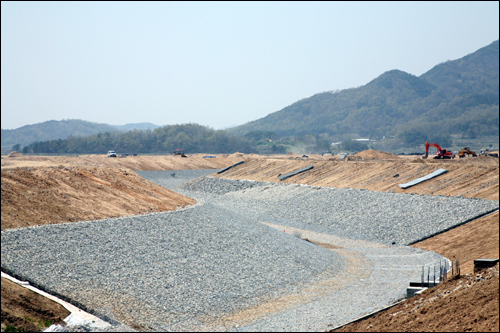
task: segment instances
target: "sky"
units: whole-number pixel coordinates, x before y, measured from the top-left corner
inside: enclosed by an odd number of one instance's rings
[[[440,63],[461,58],[499,39],[499,2],[178,2],[9,2],[1,1],[1,129],[13,129],[50,120],[77,119],[114,125],[145,122],[161,125],[195,123],[217,129],[240,125],[266,116],[300,100],[321,92],[362,86],[389,70],[397,69],[419,76]]]

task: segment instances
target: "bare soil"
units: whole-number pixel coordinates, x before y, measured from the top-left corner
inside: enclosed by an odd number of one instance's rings
[[[339,160],[334,157],[329,160],[311,157],[307,159],[287,158],[271,158],[251,159],[215,177],[235,179],[245,179],[261,181],[280,182],[278,177],[300,169],[313,164],[313,169],[289,178],[281,182],[340,188],[352,188],[387,192],[406,193],[471,197],[495,200],[499,200],[499,167],[498,158],[488,157],[466,158],[458,160],[424,160],[419,157],[403,158],[394,155],[396,159],[390,160],[385,159],[349,161]],[[406,189],[402,189],[398,185],[428,174],[441,168],[448,169],[448,173]]]
[[[375,150],[374,149],[370,149],[355,154],[355,156],[358,156],[366,160],[379,159],[387,160],[398,159],[398,156],[394,154]]]
[[[485,270],[477,274],[468,274],[456,279],[450,279],[435,287],[426,290],[421,294],[367,319],[344,326],[337,330],[330,330],[337,332],[499,332],[499,265],[493,268]]]
[[[69,315],[69,311],[59,304],[28,289],[22,287],[17,284],[7,279],[1,278],[1,331],[11,331],[15,328],[19,331],[31,332],[43,330],[53,324],[59,324]]]
[[[463,274],[473,273],[474,269],[474,259],[485,258],[489,258],[494,259],[499,258],[499,213],[498,211],[487,216],[482,217],[466,224],[418,243],[413,244],[412,246],[426,250],[433,251],[442,255],[447,258],[455,260],[459,260],[461,272]]]
[[[13,157],[1,156],[2,212],[1,216],[2,230],[33,225],[90,220],[174,209],[195,203],[193,199],[188,198],[147,181],[137,175],[134,170],[221,169],[244,159],[245,163],[229,170],[218,177],[279,182],[278,176],[312,164],[312,170],[285,180],[285,182],[320,186],[345,187],[379,191],[472,197],[499,200],[499,158],[487,157],[467,158],[456,160],[423,160],[419,157],[401,156],[370,150],[357,154],[356,161],[340,160],[335,156],[310,155],[307,159],[298,154],[266,157],[238,153],[207,158],[203,154],[191,155],[186,158],[178,156],[140,156],[121,158],[108,158],[104,155],[89,155],[74,157],[31,157],[16,153]],[[423,293],[420,297],[411,299],[373,317],[344,327],[340,330],[361,331],[498,331],[498,268],[496,273],[491,270],[476,282],[476,275],[465,275],[457,280],[451,280]],[[485,257],[498,258],[499,244],[498,212],[414,245],[461,261],[462,274],[472,274],[473,259]],[[43,297],[21,297],[25,289],[2,278],[2,332],[8,324],[27,331],[38,330],[42,326],[24,326],[33,322],[42,322],[25,311],[44,313],[40,320],[58,320],[53,316],[62,308],[57,304],[47,305]],[[397,185],[427,174],[440,168],[448,169],[449,173],[404,190]],[[16,303],[16,298],[24,301]]]
[[[110,158],[105,155],[85,155],[66,157],[68,156],[25,156],[20,153],[14,153],[14,157],[4,156],[1,157],[1,168],[23,167],[48,166],[57,166],[61,164],[82,165],[100,165],[118,168],[124,168],[132,170],[140,170],[144,171],[157,170],[211,169],[220,169],[249,158],[250,155],[246,155],[237,153],[230,155],[225,154],[209,155],[216,158],[206,158],[207,154],[195,154],[184,157],[177,155],[147,155]]]
[[[66,165],[44,167],[42,166],[1,169],[1,202],[2,206],[1,223],[1,230],[35,225],[92,220],[129,215],[135,215],[148,212],[167,211],[196,203],[194,199],[188,198],[147,181],[131,170],[112,168],[98,165],[94,166]]]

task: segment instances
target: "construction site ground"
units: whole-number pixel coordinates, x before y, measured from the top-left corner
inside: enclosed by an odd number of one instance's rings
[[[196,203],[193,199],[188,198],[147,181],[136,174],[133,170],[220,169],[241,161],[246,162],[216,177],[280,182],[278,177],[312,164],[314,169],[283,181],[318,186],[345,187],[375,191],[391,191],[401,193],[473,197],[499,201],[499,167],[498,158],[484,156],[450,160],[424,160],[417,156],[400,156],[369,150],[341,159],[337,156],[315,156],[303,157],[299,155],[264,156],[239,154],[207,156],[203,154],[187,156],[129,156],[125,158],[108,158],[104,155],[83,155],[76,157],[57,157],[27,156],[17,153],[1,157],[1,201],[2,207],[1,230],[44,224],[62,223],[141,214],[148,212],[171,210]],[[483,273],[482,278],[473,274],[473,260],[479,258],[499,258],[499,214],[497,212],[413,245],[422,249],[434,251],[450,259],[457,259],[461,262],[462,276],[435,287],[378,315],[343,327],[342,330],[357,331],[499,331],[498,288],[498,268]],[[21,286],[2,280],[2,331],[13,329],[28,331],[43,329],[48,322],[56,323],[65,318],[66,310],[54,302],[29,293]],[[404,190],[397,185],[430,173],[440,168],[448,169],[449,173]],[[456,288],[467,285],[471,287]]]

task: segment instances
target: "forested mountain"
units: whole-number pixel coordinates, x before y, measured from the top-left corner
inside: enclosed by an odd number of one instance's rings
[[[82,120],[72,119],[58,121],[52,120],[36,124],[23,126],[19,128],[11,130],[1,130],[1,146],[10,146],[17,144],[24,146],[36,141],[43,141],[59,139],[65,139],[71,135],[79,137],[100,133],[116,131],[127,131],[135,129],[150,129],[152,130],[160,126],[149,123],[141,123],[121,125],[110,125],[102,123],[96,123]]]
[[[403,145],[410,146],[421,144],[437,133],[444,136],[455,134],[472,138],[483,135],[499,135],[499,41],[495,42],[475,52],[460,59],[439,64],[419,77],[397,70],[388,71],[362,87],[343,90],[335,93],[328,92],[320,93],[297,102],[265,117],[227,130],[238,135],[244,135],[256,131],[274,131],[278,136],[319,135],[332,141],[338,141],[354,137],[368,137],[374,139],[392,136],[396,136],[396,140]]]
[[[1,129],[1,146],[20,144],[23,146],[35,141],[43,141],[55,139],[66,139],[69,135],[80,136],[85,136],[101,132],[110,132],[117,129],[111,125],[90,122],[82,120],[72,119],[58,121],[52,120],[31,125],[26,125],[16,129],[10,130]]]
[[[84,137],[70,136],[66,139],[62,139],[31,143],[22,149],[22,153],[55,153],[104,154],[109,150],[115,150],[118,154],[151,153],[170,154],[177,148],[183,149],[188,153],[231,153],[237,151],[245,153],[255,152],[248,141],[221,130],[215,130],[196,124],[184,124],[180,125],[169,125],[150,130],[134,130],[126,132],[120,132],[116,131],[94,134]]]

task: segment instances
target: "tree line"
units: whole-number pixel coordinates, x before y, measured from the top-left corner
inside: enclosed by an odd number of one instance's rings
[[[134,130],[126,132],[113,131],[95,134],[88,136],[70,136],[66,139],[51,140],[40,142],[34,142],[22,148],[22,153],[56,153],[65,154],[72,153],[85,154],[100,154],[105,153],[109,150],[114,150],[120,153],[151,153],[168,154],[177,149],[184,149],[186,153],[230,153],[238,151],[244,153],[256,152],[255,147],[247,140],[228,133],[222,130],[216,130],[196,124],[191,124],[170,125],[159,127],[153,130]]]

